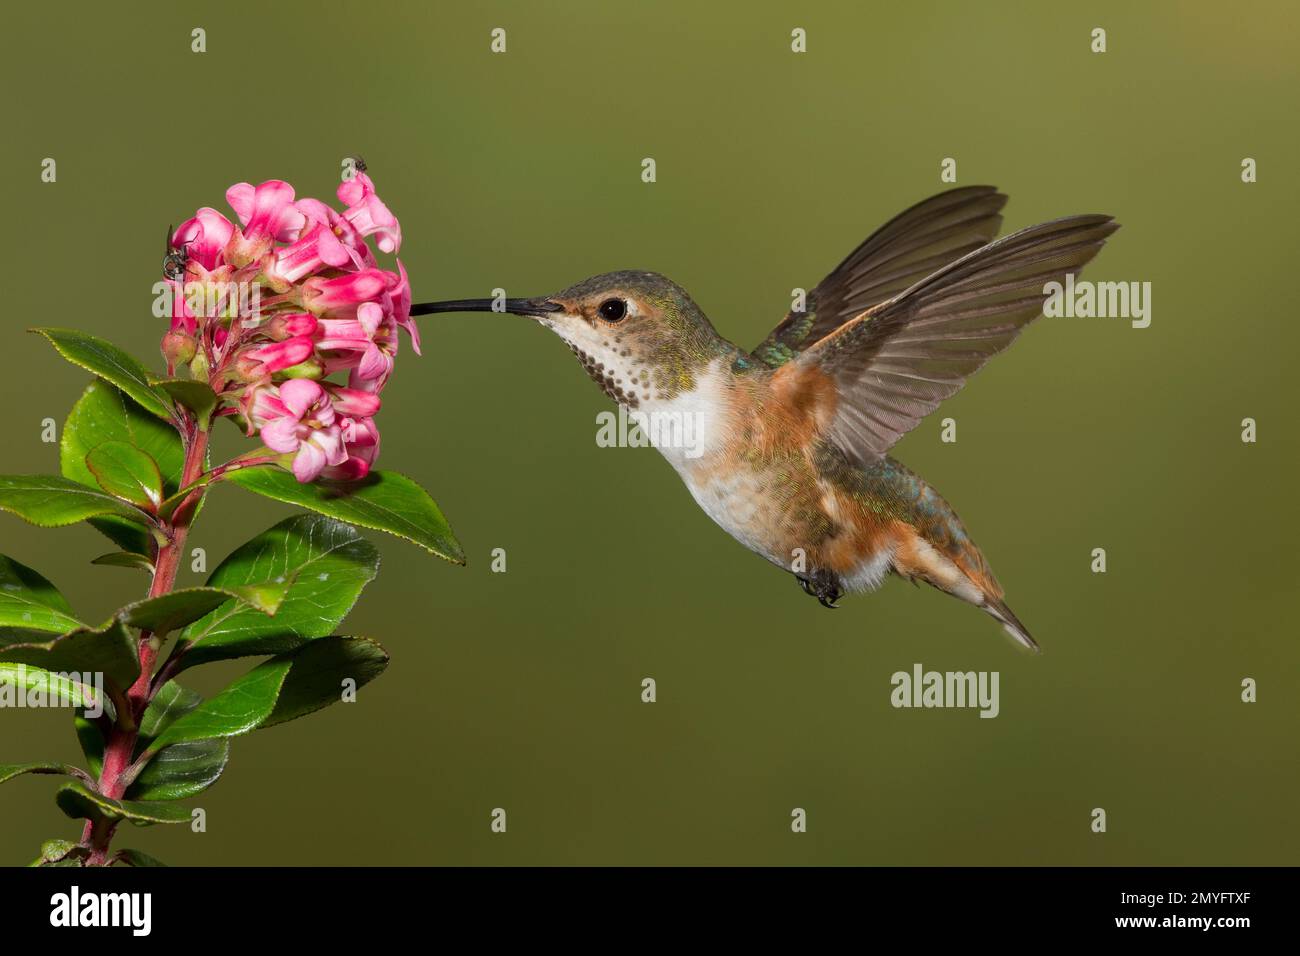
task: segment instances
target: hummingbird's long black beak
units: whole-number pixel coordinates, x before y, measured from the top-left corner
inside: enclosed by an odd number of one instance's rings
[[[512,314],[536,317],[544,317],[564,309],[560,304],[541,298],[529,298],[505,299],[503,306],[497,304],[499,300],[488,298],[474,299],[450,300],[412,305],[409,313],[413,316],[452,312],[491,312],[504,311]]]

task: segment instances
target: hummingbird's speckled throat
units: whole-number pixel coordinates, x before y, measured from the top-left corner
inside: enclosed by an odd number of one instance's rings
[[[635,390],[637,382],[630,377],[626,379],[614,370],[607,370],[605,364],[597,360],[572,342],[565,342],[572,353],[579,359],[580,365],[609,398],[632,409],[639,407],[640,400]],[[626,381],[629,390],[623,389]]]

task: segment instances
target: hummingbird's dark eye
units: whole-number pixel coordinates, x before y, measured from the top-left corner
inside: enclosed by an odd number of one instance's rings
[[[611,322],[616,322],[621,320],[627,315],[627,305],[624,300],[617,298],[610,298],[601,303],[598,310],[602,318]]]

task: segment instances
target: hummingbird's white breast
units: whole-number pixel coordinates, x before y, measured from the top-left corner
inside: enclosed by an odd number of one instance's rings
[[[670,398],[651,398],[629,414],[648,435],[656,430],[658,438],[651,441],[678,473],[698,505],[718,525],[748,549],[787,569],[790,561],[774,539],[772,532],[783,524],[779,500],[770,495],[770,476],[750,466],[747,460],[729,453],[740,432],[734,419],[733,376],[728,372],[726,359],[717,359],[696,376],[694,389],[681,391]]]
[[[627,408],[629,417],[675,469],[699,506],[710,518],[744,546],[789,571],[787,501],[773,492],[774,476],[758,464],[755,457],[737,453],[754,429],[754,423],[742,421],[751,402],[738,399],[729,357],[718,357],[692,375],[693,387],[665,394],[655,382],[654,369],[621,343],[617,333],[587,323],[543,318],[540,322],[561,337],[578,358],[587,374],[600,385],[607,395]]]

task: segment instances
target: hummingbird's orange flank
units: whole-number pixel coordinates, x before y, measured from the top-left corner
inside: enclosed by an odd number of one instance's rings
[[[893,445],[1041,314],[1048,285],[1080,270],[1119,226],[1106,215],[1078,215],[1036,225],[994,241],[1007,197],[992,187],[978,186],[945,191],[910,208],[873,233],[807,295],[803,310],[789,312],[759,346],[747,351],[722,338],[684,289],[656,272],[624,271],[597,275],[549,297],[444,301],[413,306],[411,315],[461,311],[505,311],[534,318],[563,338],[589,375],[638,422],[685,422],[690,441],[655,441],[706,514],[743,545],[796,576],[804,590],[830,608],[843,593],[874,590],[889,572],[930,585],[985,610],[1026,648],[1038,646],[1003,600],[1003,590],[954,511],[925,481],[888,455]]]

